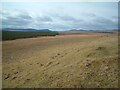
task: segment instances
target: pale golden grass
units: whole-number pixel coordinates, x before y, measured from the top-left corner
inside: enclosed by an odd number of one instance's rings
[[[0,89],[2,89],[2,41],[0,41]]]
[[[52,37],[42,37],[26,39],[21,39],[10,41],[3,41],[3,88],[55,88],[100,88],[98,87],[107,88],[117,88],[118,86],[118,65],[117,61],[118,53],[118,41],[117,34],[94,34],[90,35],[63,35]]]

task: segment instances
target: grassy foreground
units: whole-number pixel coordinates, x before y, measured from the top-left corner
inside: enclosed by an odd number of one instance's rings
[[[3,88],[56,88],[118,88],[118,61],[117,63],[118,57],[118,39],[117,34],[99,34],[95,33],[97,34],[85,35],[63,35],[52,37],[31,38],[29,39],[21,39],[10,41],[3,41]]]

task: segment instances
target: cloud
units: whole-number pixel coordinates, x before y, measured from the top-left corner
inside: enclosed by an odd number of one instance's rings
[[[2,27],[5,28],[30,28],[41,29],[46,28],[54,30],[63,30],[78,29],[82,29],[80,28],[85,29],[94,30],[94,29],[98,30],[103,29],[113,29],[117,28],[117,21],[113,20],[113,18],[109,19],[104,17],[97,16],[97,15],[93,13],[94,14],[90,13],[83,13],[85,18],[80,17],[76,17],[72,15],[56,14],[52,15],[54,14],[47,14],[47,13],[43,15],[39,16],[35,16],[37,17],[30,15],[32,14],[20,12],[14,15],[12,14],[10,14],[6,12],[5,12],[1,14],[3,15],[2,22]],[[91,17],[93,18],[90,18]]]
[[[117,26],[117,22],[115,22],[110,19],[109,19],[102,17],[94,17],[94,18],[87,21],[84,21],[78,24],[81,28],[86,29],[87,29],[91,30],[89,29],[93,30],[97,30],[110,29],[117,29],[118,25]]]
[[[31,21],[32,21],[32,17],[26,14],[21,14],[17,16],[8,16],[8,15],[3,18],[2,19],[2,27],[5,28],[9,27],[14,28],[24,28],[30,25]]]
[[[93,13],[84,13],[84,12],[81,14],[87,17],[97,17],[97,15]]]
[[[92,13],[83,13],[83,15],[87,18],[78,18],[68,15],[60,15],[56,14],[56,18],[60,18],[58,19],[62,22],[63,20],[64,25],[62,24],[55,25],[58,27],[64,29],[73,29],[71,28],[78,29],[82,29],[80,28],[87,29],[95,30],[110,29],[116,29],[117,27],[117,22],[112,20],[112,18],[110,19],[98,16],[96,14]]]
[[[22,14],[17,17],[24,19],[28,19],[28,20],[33,18],[29,15],[23,14]]]
[[[52,22],[53,21],[51,17],[47,16],[43,16],[36,18],[41,22]]]
[[[79,22],[83,20],[81,19],[77,19],[71,16],[61,16],[60,19],[65,21],[68,22]]]
[[[94,24],[101,26],[103,28],[110,29],[108,28],[114,29],[118,27],[117,23],[119,22],[115,21],[114,21],[111,19],[106,18],[102,17],[98,17],[93,21],[97,22]],[[99,28],[100,28],[100,27],[99,26]]]
[[[77,18],[71,15],[65,15],[61,14],[63,15],[55,14],[54,13],[53,17],[62,22],[65,22],[71,24],[76,23],[84,21],[83,20],[79,18]]]

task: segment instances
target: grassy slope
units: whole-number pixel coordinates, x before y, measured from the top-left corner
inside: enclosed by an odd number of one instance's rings
[[[59,34],[56,32],[31,32],[27,31],[29,32],[25,31],[2,31],[2,40],[13,40],[21,38],[30,38],[40,36],[55,36]]]
[[[81,88],[82,87],[88,87],[92,88],[99,87],[107,88],[105,87],[113,88],[118,87],[118,75],[117,77],[118,71],[117,73],[118,68],[117,63],[118,46],[117,35],[98,34],[96,35],[68,35],[64,36],[48,37],[37,38],[27,39],[22,39],[11,41],[4,41],[3,44],[3,87],[37,87],[35,88],[53,87],[57,88],[58,87],[62,88],[63,87],[67,87],[72,88],[77,87]]]

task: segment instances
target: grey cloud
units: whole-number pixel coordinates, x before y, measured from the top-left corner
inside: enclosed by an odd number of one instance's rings
[[[89,17],[97,17],[97,15],[93,13],[82,13],[82,15]]]
[[[118,25],[118,23],[113,21],[111,20],[113,19],[107,19],[107,18],[96,16],[95,14],[91,15],[93,14],[90,15],[95,17],[92,18],[94,19],[82,20],[80,22],[79,18],[77,21],[76,19],[76,22],[71,25],[71,27],[79,29],[79,28],[88,29],[93,29],[94,31],[94,29],[98,30],[105,29],[117,29]]]
[[[75,21],[76,19],[71,16],[60,16],[61,19],[67,21]]]
[[[76,23],[84,21],[83,20],[78,18],[78,19],[75,18],[71,16],[59,16],[60,19],[67,22],[71,22]]]
[[[31,19],[33,18],[29,15],[21,14],[22,15],[17,16],[23,19]]]
[[[70,26],[69,25],[59,24],[55,24],[51,26],[53,27],[52,28],[56,30],[65,30],[70,29]]]
[[[112,16],[111,18],[116,19],[120,18],[120,17],[116,16]]]
[[[87,22],[80,23],[81,26],[88,29],[98,29],[96,30],[105,29],[117,29],[118,25],[117,27],[117,22],[114,22],[110,19],[109,19],[102,17],[96,17],[90,21],[85,21]]]
[[[96,17],[98,16],[94,17],[93,19],[86,20],[88,21],[84,20],[83,20],[80,22],[75,23],[71,24],[70,28],[71,26],[71,28],[80,29],[80,28],[85,29],[90,29],[88,30],[92,29],[90,30],[96,30],[109,29],[117,29],[118,25],[118,23],[113,21],[111,20],[113,19],[109,19],[102,17]]]
[[[115,22],[110,19],[109,19],[102,17],[98,17],[98,19],[97,17],[95,21],[97,25],[98,24],[104,27],[109,28],[117,28],[117,22]]]
[[[56,19],[60,21],[63,21],[69,23],[76,23],[84,21],[82,20],[84,19],[74,17],[74,16],[69,15],[65,15],[61,14],[61,15],[56,13],[52,14],[49,13],[50,16],[51,14],[52,18],[53,16],[55,20]]]
[[[9,17],[6,19],[2,20],[2,24],[5,25],[21,25],[19,26],[24,25],[28,25],[30,22],[27,20],[26,20],[19,18],[13,17]]]
[[[1,9],[0,15],[4,15],[7,16],[8,14],[8,13],[2,10]]]
[[[2,19],[2,26],[5,27],[14,27],[12,28],[17,27],[24,27],[28,26],[31,22],[32,18],[28,15],[20,15],[18,16],[13,16],[15,17],[11,16],[7,16],[7,17]]]
[[[23,14],[20,14],[16,16],[13,17],[8,14],[4,16],[7,18],[3,18],[2,22],[2,26],[6,28],[6,27],[19,28],[27,28],[31,27],[40,29],[41,28],[46,28],[54,30],[65,30],[74,29],[72,28],[77,29],[81,29],[79,28],[88,29],[104,29],[117,28],[117,22],[112,21],[112,19],[108,19],[103,17],[98,17],[97,15],[93,14],[87,14],[86,17],[87,15],[94,18],[90,19],[92,18],[86,18],[87,20],[82,19],[67,15],[59,15],[59,14],[46,16],[46,15],[38,17],[35,18],[35,17],[30,16],[30,14],[25,13],[21,13]]]
[[[44,16],[36,18],[41,22],[52,22],[53,21],[51,17],[47,16]]]
[[[107,23],[112,24],[113,24],[113,21],[109,19],[102,17],[97,17],[97,19],[96,17],[94,21],[100,24],[109,24]]]

